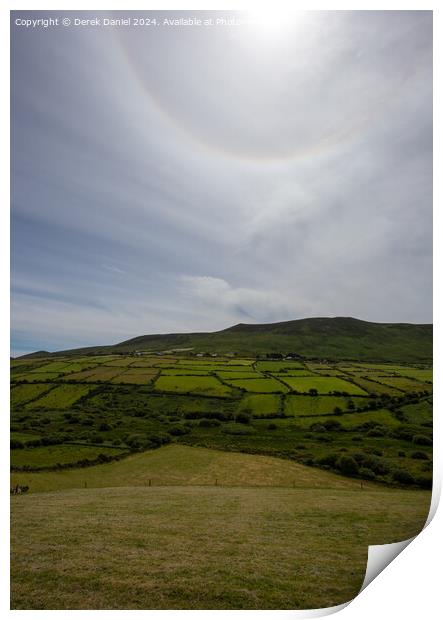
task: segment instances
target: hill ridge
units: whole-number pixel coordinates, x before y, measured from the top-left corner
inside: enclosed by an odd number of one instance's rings
[[[55,352],[50,355],[73,355],[130,353],[141,352],[190,351],[194,354],[199,353],[235,354],[253,356],[273,353],[286,354],[293,353],[308,358],[343,359],[367,361],[420,362],[429,363],[432,359],[433,324],[393,323],[378,323],[357,319],[353,317],[313,317],[273,323],[239,323],[219,331],[141,335],[112,345],[86,347]]]

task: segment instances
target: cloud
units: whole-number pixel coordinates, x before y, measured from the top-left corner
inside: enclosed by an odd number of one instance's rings
[[[190,298],[201,310],[205,309],[213,315],[225,315],[227,320],[241,319],[251,322],[266,322],[272,320],[276,317],[289,318],[297,314],[297,310],[290,306],[288,297],[278,292],[266,290],[257,290],[249,288],[235,287],[231,286],[226,280],[209,276],[182,276],[181,280],[185,296]]]
[[[251,28],[155,28],[147,38],[141,29],[12,29],[12,284],[14,340],[29,348],[56,348],[113,341],[145,333],[220,329],[236,322],[280,321],[308,316],[352,315],[366,320],[428,322],[432,318],[432,12],[418,11],[309,12],[273,41]]]

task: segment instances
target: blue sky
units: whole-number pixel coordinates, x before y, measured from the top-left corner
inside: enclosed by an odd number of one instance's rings
[[[230,28],[157,27],[153,29],[88,27],[25,28],[13,25],[17,17],[43,17],[33,12],[12,12],[12,354],[116,342],[145,333],[217,330],[239,322],[268,322],[314,316],[350,316],[373,321],[432,322],[432,17],[430,12],[391,12],[302,12],[269,28],[257,22]],[[65,14],[92,18],[110,14],[90,11]]]

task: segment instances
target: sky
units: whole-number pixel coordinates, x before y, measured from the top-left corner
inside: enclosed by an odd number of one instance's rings
[[[156,18],[157,26],[104,27],[103,19],[141,16],[141,12],[15,12],[11,13],[11,280],[12,354],[114,343],[143,334],[219,330],[237,323],[265,323],[317,316],[350,316],[376,322],[432,323],[432,12],[364,11],[296,12],[276,19],[272,14],[188,11],[146,12],[143,17]],[[165,26],[163,20],[182,17],[204,19],[237,18],[238,26]],[[19,20],[52,17],[71,18],[71,26],[24,27]],[[103,20],[101,26],[75,26],[74,18],[95,19]]]

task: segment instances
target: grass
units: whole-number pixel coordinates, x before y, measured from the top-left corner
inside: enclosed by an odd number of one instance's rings
[[[26,408],[67,409],[78,400],[88,394],[91,389],[89,386],[77,385],[59,385],[46,394],[28,404]]]
[[[338,416],[334,416],[333,419],[338,421],[346,429],[356,427],[367,422],[373,422],[388,427],[396,427],[401,423],[391,415],[389,411],[382,409],[379,410],[355,413],[348,413]],[[296,418],[296,423],[308,428],[311,424],[322,424],[331,419],[331,416],[324,416],[319,415],[311,417]]]
[[[353,380],[357,385],[362,387],[368,393],[381,394],[385,393],[391,396],[401,395],[402,391],[396,388],[388,386],[379,382],[371,380],[365,377],[359,377],[354,374]]]
[[[34,382],[44,382],[48,380],[52,380],[58,378],[61,373],[59,372],[30,372],[25,374],[14,375],[12,378],[14,380],[21,380],[19,381],[25,380],[29,383]]]
[[[266,362],[260,361],[255,364],[255,368],[260,371],[275,372],[280,372],[285,369],[304,369],[304,365],[299,362],[284,361],[274,362]]]
[[[408,422],[417,424],[426,423],[432,422],[433,416],[433,408],[431,403],[426,400],[421,400],[420,402],[402,406],[401,409],[402,413],[405,415]]]
[[[216,374],[221,378],[225,380],[236,379],[252,379],[256,378],[258,379],[264,377],[261,373],[250,370],[243,371],[217,371]]]
[[[257,379],[237,379],[231,380],[226,379],[224,380],[234,387],[243,389],[249,392],[267,393],[283,393],[288,391],[288,388],[280,382],[273,378],[261,378]]]
[[[96,459],[100,453],[112,455],[122,453],[121,449],[117,448],[75,445],[71,445],[61,444],[62,445],[46,446],[11,450],[11,465],[14,466],[48,467],[58,464],[70,463],[74,463],[82,459]],[[32,474],[28,474],[24,476],[29,476]]]
[[[25,384],[16,386],[11,389],[11,403],[12,407],[22,405],[27,402],[36,398],[54,387],[50,384],[46,384]]]
[[[403,370],[400,374],[405,377],[411,378],[420,381],[424,382],[428,381],[433,382],[433,373],[432,369],[412,369],[408,368]]]
[[[432,385],[424,383],[419,382],[409,378],[401,377],[386,377],[382,376],[377,378],[377,380],[384,384],[402,391],[409,392],[416,391],[418,392],[426,390],[430,392],[432,391]]]
[[[353,401],[350,397],[325,396],[287,395],[285,399],[285,411],[286,415],[319,415],[327,413],[333,413],[335,408],[338,407],[344,411],[348,409],[350,401],[354,403],[355,407],[364,406],[368,403],[368,398],[355,398]]]
[[[78,489],[12,497],[12,603],[12,609],[297,609],[333,606],[349,600],[359,592],[365,573],[368,545],[391,543],[411,537],[421,530],[427,515],[430,497],[428,492],[373,489],[338,489],[230,488],[190,487]]]
[[[292,390],[295,390],[301,392],[309,392],[310,389],[316,389],[319,393],[324,394],[335,391],[346,392],[352,395],[368,395],[365,391],[359,387],[349,382],[336,377],[287,377],[284,380]]]
[[[259,417],[264,415],[275,414],[280,411],[280,396],[273,394],[261,394],[253,395],[249,394],[244,396],[239,405],[239,411],[243,411],[246,410],[251,412],[253,416]]]
[[[51,491],[75,488],[83,488],[86,482],[88,488],[146,486],[151,478],[153,485],[214,485],[216,478],[220,486],[273,486],[313,488],[360,489],[360,481],[348,478],[318,469],[307,467],[297,463],[268,456],[243,454],[181,445],[170,445],[157,449],[132,455],[122,460],[86,468],[36,473],[12,473],[12,483],[29,485],[31,492]],[[49,448],[33,448],[26,451],[37,453],[35,464],[46,463],[48,458],[43,451]],[[61,458],[66,454],[64,462],[69,462],[69,452],[75,446],[51,446],[55,455],[57,447]],[[109,448],[78,446],[86,449],[80,458],[88,458],[85,451],[92,450],[90,455],[113,450]],[[11,454],[24,452],[27,450],[14,450]],[[16,464],[21,464],[19,456]]]
[[[232,392],[228,387],[224,385],[214,377],[210,376],[160,376],[156,381],[154,386],[157,391],[171,392],[205,394],[219,396],[231,396]]]

